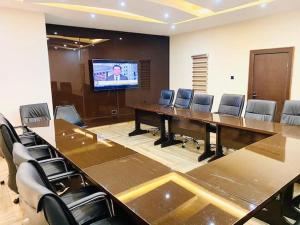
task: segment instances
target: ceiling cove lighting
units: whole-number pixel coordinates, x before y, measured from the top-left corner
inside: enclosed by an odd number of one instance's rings
[[[143,22],[156,23],[165,24],[165,22],[148,17],[143,16],[136,14],[123,11],[114,9],[105,8],[93,7],[82,5],[77,5],[61,3],[34,3],[43,6],[53,7],[58,8],[75,11],[89,13],[94,14],[98,14],[108,16],[116,17],[126,19],[139,21]]]
[[[148,0],[148,1],[162,5],[177,9],[178,10],[182,11],[195,16],[198,17],[204,17],[208,15],[215,13],[209,9],[203,7],[199,5],[194,4],[185,0]]]
[[[220,15],[228,13],[237,11],[248,8],[258,6],[260,5],[262,8],[263,4],[265,7],[267,4],[272,2],[276,0],[257,0],[249,3],[245,4],[230,8],[216,12],[213,12],[209,14],[206,14],[206,16],[192,18],[192,19],[187,20],[175,23],[178,24],[180,24],[197,20],[207,17],[212,16]]]

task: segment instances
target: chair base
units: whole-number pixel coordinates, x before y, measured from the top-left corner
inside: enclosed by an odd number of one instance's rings
[[[3,179],[1,182],[0,180],[0,185],[4,185],[5,183],[5,181]]]

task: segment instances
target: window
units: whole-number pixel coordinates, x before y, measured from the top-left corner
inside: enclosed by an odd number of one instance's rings
[[[193,64],[193,68],[192,83],[194,91],[206,93],[207,91],[207,86],[208,66],[208,55],[206,54],[200,54],[202,55],[198,55],[192,56]]]

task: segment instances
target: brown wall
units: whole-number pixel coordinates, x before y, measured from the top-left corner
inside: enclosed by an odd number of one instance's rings
[[[110,31],[82,28],[53,25],[47,24],[47,34],[52,34],[57,31],[59,35],[86,38],[93,38],[110,39],[108,41],[74,51],[62,49],[54,49],[55,45],[64,45],[57,40],[51,39],[48,42],[53,101],[54,106],[65,104],[74,104],[81,115],[87,123],[93,125],[111,123],[128,120],[133,117],[133,112],[130,108],[126,107],[127,104],[137,102],[157,102],[161,89],[165,88],[169,88],[169,37]],[[137,89],[132,89],[113,91],[108,91],[94,92],[90,84],[90,79],[88,61],[91,59],[114,59],[147,61],[150,65],[150,78],[142,76],[140,70],[140,82],[141,86]],[[113,116],[111,111],[117,109],[119,114]]]

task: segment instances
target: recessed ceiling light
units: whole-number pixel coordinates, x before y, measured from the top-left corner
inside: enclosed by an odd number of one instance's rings
[[[172,26],[171,24],[171,29],[173,29],[173,31],[176,27],[174,23]]]
[[[164,18],[167,18],[165,19],[169,18],[169,14],[167,13],[165,13],[164,16]]]
[[[120,36],[119,40],[123,40],[122,36],[121,38]]]
[[[64,47],[67,47],[66,43],[65,45],[64,43]]]
[[[83,47],[83,45],[80,45],[80,47]]]
[[[54,32],[54,35],[57,35],[58,33],[59,32]]]
[[[125,7],[126,5],[127,4],[123,1],[121,1],[120,4],[120,6]]]
[[[267,3],[262,3],[260,6],[261,8],[265,8],[267,5]]]
[[[89,15],[92,17],[90,18],[95,18],[97,16],[94,14]]]
[[[73,43],[78,44],[78,42],[76,41]]]

